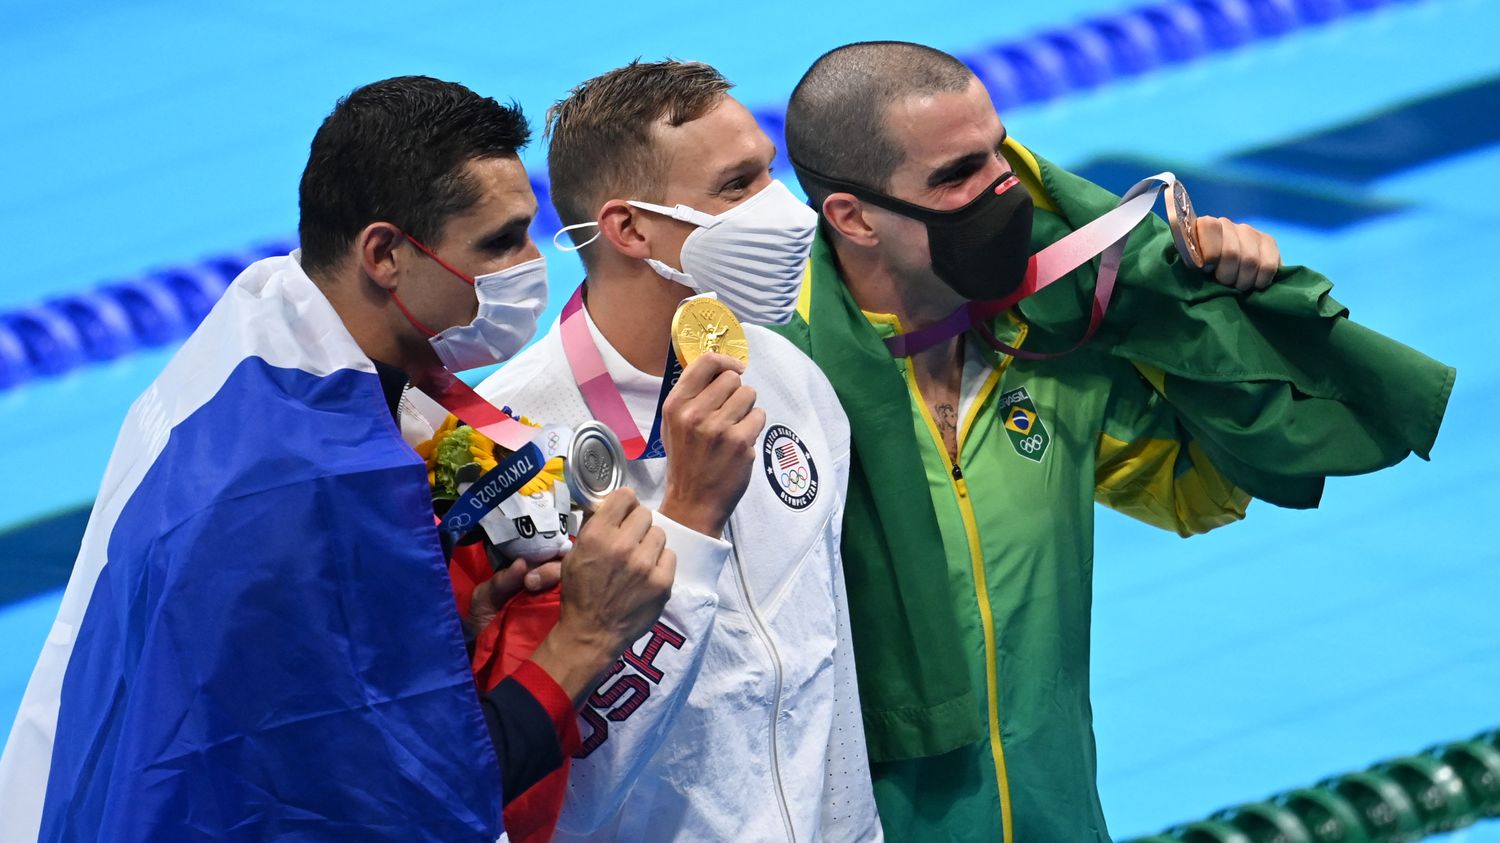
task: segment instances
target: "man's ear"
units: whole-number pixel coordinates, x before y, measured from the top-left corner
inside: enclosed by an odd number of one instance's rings
[[[833,193],[824,199],[822,206],[822,213],[825,220],[830,226],[847,240],[858,246],[871,247],[879,243],[879,235],[869,224],[865,217],[865,205],[850,193]]]
[[[617,251],[624,255],[641,260],[651,257],[646,235],[640,229],[637,224],[643,212],[622,200],[612,199],[605,203],[601,209],[598,217],[600,237],[605,240]]]
[[[397,226],[387,222],[374,222],[361,230],[354,240],[362,272],[378,286],[388,291],[393,291],[398,287],[399,271],[396,249],[405,243],[405,236]]]

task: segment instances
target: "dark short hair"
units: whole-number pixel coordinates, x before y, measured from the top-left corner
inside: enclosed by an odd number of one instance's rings
[[[376,221],[389,221],[420,241],[433,246],[448,219],[470,208],[479,198],[479,189],[465,171],[469,161],[514,155],[529,142],[530,129],[518,105],[504,106],[461,85],[423,76],[406,76],[384,80],[358,88],[340,100],[315,134],[300,185],[300,232],[303,268],[311,272],[335,263],[363,228]]]
[[[792,162],[832,178],[886,191],[891,174],[904,160],[904,152],[889,139],[885,127],[887,108],[896,101],[909,96],[966,90],[976,75],[957,58],[934,48],[909,42],[876,41],[849,44],[830,51],[817,59],[795,87],[788,105],[785,126],[787,153]],[[812,203],[819,206],[830,192],[798,175]]]
[[[564,226],[593,221],[601,204],[609,198],[626,197],[659,202],[667,163],[652,142],[652,126],[660,120],[673,127],[698,119],[713,109],[732,86],[719,72],[707,64],[670,60],[646,63],[637,60],[581,83],[548,110],[546,124],[551,200]]]

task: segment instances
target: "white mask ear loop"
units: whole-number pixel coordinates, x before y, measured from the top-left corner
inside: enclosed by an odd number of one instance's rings
[[[664,206],[637,200],[627,200],[627,204],[639,208],[667,216],[680,221],[685,221],[700,227],[710,227],[717,221],[717,217],[681,204],[671,207]]]
[[[603,231],[596,231],[595,235],[584,242],[574,245],[565,245],[559,241],[563,234],[572,230],[587,228],[591,226],[598,228],[598,222],[585,222],[563,227],[552,237],[554,246],[561,251],[568,252],[576,252],[596,241],[601,235]]]

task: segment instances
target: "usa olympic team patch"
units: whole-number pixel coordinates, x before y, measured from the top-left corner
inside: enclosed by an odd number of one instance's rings
[[[764,471],[772,488],[783,503],[793,510],[803,510],[812,504],[818,492],[818,475],[811,454],[796,433],[786,426],[777,424],[769,427],[764,437],[762,450]]]

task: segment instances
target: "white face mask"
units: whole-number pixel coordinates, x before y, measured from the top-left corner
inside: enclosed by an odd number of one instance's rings
[[[547,270],[544,256],[474,279],[479,305],[475,319],[467,325],[456,326],[440,332],[429,340],[445,367],[455,372],[503,362],[518,353],[536,332],[537,320],[547,303]]]
[[[474,287],[478,302],[477,314],[470,323],[435,332],[414,318],[394,294],[398,306],[414,326],[428,335],[429,341],[446,369],[457,372],[503,362],[518,353],[536,332],[537,320],[547,302],[547,275],[545,258],[541,257],[472,279],[455,269],[409,236],[410,241],[455,276]]]
[[[686,238],[681,251],[682,270],[675,269],[653,258],[646,261],[660,276],[700,292],[715,292],[740,320],[754,324],[770,325],[787,323],[794,312],[805,266],[817,227],[817,213],[796,198],[781,181],[772,181],[765,189],[736,206],[716,216],[682,205],[670,207],[632,200],[627,204],[699,226]],[[562,230],[587,227],[598,223],[583,223]]]

